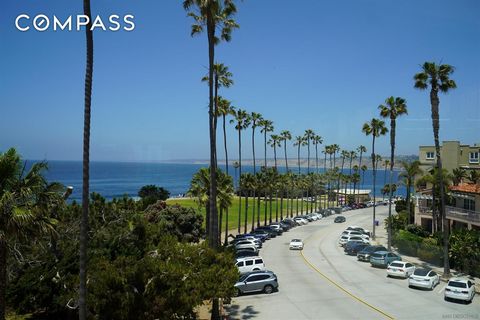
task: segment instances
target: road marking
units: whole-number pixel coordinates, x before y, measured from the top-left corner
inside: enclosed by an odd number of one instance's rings
[[[308,265],[326,280],[342,291],[355,300],[356,300],[384,316],[389,319],[395,319],[394,317],[381,310],[358,297],[341,286],[323,273],[308,260],[307,259],[304,255],[302,250],[300,253],[306,264]]]
[[[436,293],[441,294],[443,292],[446,286],[444,286]]]

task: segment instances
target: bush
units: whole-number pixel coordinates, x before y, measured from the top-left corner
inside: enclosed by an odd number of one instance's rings
[[[393,243],[397,248],[399,252],[406,255],[415,256],[417,255],[417,250],[422,240],[422,238],[416,235],[404,230],[400,230],[394,234],[393,239]]]
[[[430,237],[424,238],[417,251],[418,257],[422,260],[434,264],[439,265],[443,264],[443,248],[438,243],[437,239]]]
[[[404,227],[408,222],[408,213],[405,211],[403,211],[397,214],[392,214],[391,218],[392,224],[392,233],[396,233],[398,231],[403,229]],[[385,226],[386,230],[388,230],[389,222],[389,218],[385,219]]]
[[[480,232],[473,230],[468,230],[463,229],[459,230],[454,230],[451,234],[449,239],[450,247],[449,254],[452,266],[458,270],[471,275],[476,276],[480,276]]]
[[[420,237],[424,238],[429,236],[430,234],[429,232],[425,230],[422,226],[414,224],[410,224],[406,226],[405,230]]]

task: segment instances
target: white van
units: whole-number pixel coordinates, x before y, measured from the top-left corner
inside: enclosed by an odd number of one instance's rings
[[[255,271],[266,270],[265,265],[262,258],[258,256],[254,257],[246,257],[237,259],[237,261],[236,265],[240,273],[243,274],[248,272]]]

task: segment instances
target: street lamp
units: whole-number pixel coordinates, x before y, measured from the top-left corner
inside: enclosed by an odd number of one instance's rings
[[[72,187],[74,186],[67,186],[67,187],[63,195],[63,199],[66,200],[67,200],[72,193],[74,188]]]

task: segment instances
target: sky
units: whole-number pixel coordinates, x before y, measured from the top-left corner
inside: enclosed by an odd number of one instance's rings
[[[440,140],[460,140],[464,144],[480,143],[480,0],[425,0],[421,1],[365,0],[320,1],[316,0],[245,0],[238,2],[236,20],[241,27],[232,33],[232,41],[216,46],[216,61],[226,64],[233,74],[234,86],[220,91],[234,106],[259,113],[274,123],[275,133],[288,129],[295,137],[310,128],[323,138],[324,144],[338,144],[343,149],[352,150],[361,145],[371,148],[371,138],[361,132],[362,124],[379,115],[378,107],[389,96],[400,96],[407,100],[409,114],[397,120],[396,153],[404,155],[418,154],[418,145],[433,145],[429,93],[413,89],[413,76],[426,60],[455,66],[454,80],[459,88],[440,97]],[[191,20],[183,9],[182,1],[120,0],[93,0],[92,15],[99,15],[106,23],[111,14],[134,16],[135,28],[132,32],[94,30],[94,66],[90,158],[95,161],[163,161],[183,159],[207,159],[209,155],[208,119],[208,86],[199,80],[208,72],[208,52],[206,34],[190,37]],[[83,13],[82,1],[46,0],[2,0],[0,15],[0,85],[0,153],[13,146],[27,159],[82,160],[85,54],[85,35],[83,31],[20,31],[15,28],[15,18],[21,14],[35,15],[44,14],[52,20],[54,15],[63,19]],[[227,138],[230,158],[237,158],[237,134],[229,123]],[[242,134],[243,158],[251,158],[251,128]],[[389,137],[381,137],[376,144],[378,154],[389,154]],[[263,138],[258,134],[256,138],[256,154],[263,154]],[[223,158],[223,138],[219,129],[219,159]],[[287,146],[289,157],[296,157],[296,150],[291,143]]]

